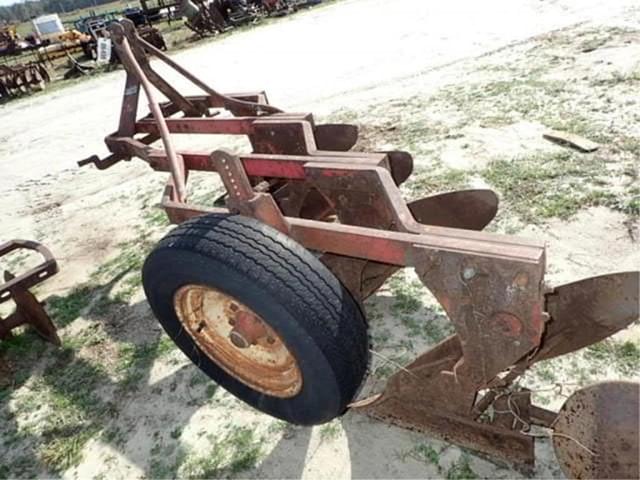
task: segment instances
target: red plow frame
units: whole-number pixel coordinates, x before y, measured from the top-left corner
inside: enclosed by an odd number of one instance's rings
[[[411,266],[443,307],[457,332],[393,375],[382,393],[351,405],[369,415],[404,427],[425,432],[530,470],[534,463],[534,437],[527,432],[531,424],[551,428],[563,423],[565,430],[554,429],[554,446],[564,452],[578,448],[575,455],[558,454],[563,469],[570,475],[587,471],[587,476],[616,477],[638,474],[637,456],[616,452],[593,435],[583,438],[571,429],[574,413],[549,411],[531,404],[529,391],[512,389],[513,382],[536,362],[572,352],[612,335],[638,318],[638,272],[600,276],[551,289],[544,286],[545,246],[541,243],[479,231],[495,216],[498,200],[491,191],[472,190],[434,196],[407,205],[398,187],[412,172],[412,158],[405,152],[366,153],[349,151],[358,138],[356,126],[339,124],[317,125],[311,114],[285,113],[269,104],[264,93],[219,94],[140,37],[127,20],[111,27],[112,37],[127,75],[118,131],[104,139],[112,155],[102,159],[94,156],[81,162],[102,169],[133,157],[144,159],[154,170],[171,172],[161,202],[173,224],[210,213],[237,213],[260,220],[320,255],[321,260],[360,303],[378,289],[399,268]],[[170,134],[210,134],[243,135],[249,138],[253,151],[245,153],[175,150]],[[226,187],[226,207],[193,205],[188,202],[187,183],[191,171],[216,172]],[[147,54],[155,55],[205,92],[202,96],[183,96],[152,69]],[[587,403],[595,412],[592,428],[609,408],[592,400],[603,392],[626,391],[625,402],[637,402],[637,388],[616,382],[600,384]],[[607,427],[637,444],[637,436],[624,430],[638,417],[630,409],[628,417]],[[141,86],[148,98],[151,114],[141,119],[135,119]],[[161,104],[155,100],[153,86],[170,100]],[[586,456],[576,444],[598,454]],[[164,148],[150,146],[161,139]]]

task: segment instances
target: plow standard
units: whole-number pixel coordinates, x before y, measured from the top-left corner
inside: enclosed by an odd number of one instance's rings
[[[413,164],[410,154],[401,151],[369,153],[351,151],[358,136],[356,125],[316,124],[311,113],[287,113],[269,104],[264,92],[221,95],[137,35],[131,22],[123,21],[110,27],[115,46],[127,75],[118,130],[104,139],[112,154],[102,160],[95,156],[81,162],[103,169],[133,157],[142,158],[155,170],[170,172],[161,204],[177,227],[162,239],[146,260],[142,273],[145,291],[152,310],[169,335],[193,362],[229,391],[261,411],[294,423],[311,425],[329,421],[350,408],[403,427],[421,431],[529,470],[533,468],[535,435],[529,429],[537,425],[550,431],[559,463],[567,476],[582,478],[638,478],[638,384],[607,381],[575,392],[558,413],[531,404],[530,391],[516,387],[513,382],[535,363],[570,353],[611,336],[638,319],[638,272],[609,274],[551,288],[544,283],[546,253],[544,244],[480,231],[495,217],[499,200],[490,190],[466,190],[433,196],[406,204],[398,187],[411,175]],[[411,266],[444,309],[457,332],[395,373],[380,394],[353,402],[368,368],[369,346],[362,301],[376,292],[395,271]],[[252,152],[175,150],[170,134],[211,134],[244,135],[251,141]],[[187,183],[190,171],[216,172],[227,189],[223,201],[201,206],[189,203]],[[151,67],[147,54],[154,55],[203,90],[200,96],[183,96]],[[152,112],[139,120],[136,116],[141,88]],[[155,88],[169,100],[158,103]],[[151,146],[161,140],[162,148]]]

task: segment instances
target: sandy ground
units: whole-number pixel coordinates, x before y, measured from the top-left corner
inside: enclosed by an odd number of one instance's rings
[[[222,91],[267,90],[271,103],[291,111],[312,111],[327,119],[357,114],[357,122],[383,127],[385,117],[399,118],[400,130],[410,118],[424,124],[424,138],[412,139],[418,169],[432,165],[436,156],[440,166],[471,172],[470,184],[487,184],[486,179],[473,173],[499,158],[554,154],[563,150],[540,139],[546,126],[540,118],[519,118],[501,125],[455,122],[446,100],[406,109],[415,98],[434,98],[447,89],[482,80],[504,65],[523,76],[533,63],[545,64],[544,81],[571,82],[600,75],[640,73],[640,36],[613,35],[604,40],[604,47],[585,53],[578,48],[585,32],[640,29],[640,8],[635,0],[607,2],[596,0],[517,0],[427,2],[423,0],[381,0],[345,0],[179,52],[174,58]],[[12,429],[27,434],[0,438],[0,466],[9,477],[43,474],[73,478],[132,478],[180,475],[196,477],[215,440],[240,427],[250,428],[261,455],[239,475],[272,478],[465,478],[453,467],[467,464],[479,477],[510,478],[521,474],[438,441],[350,414],[328,426],[311,429],[287,427],[254,411],[199,378],[197,370],[175,349],[156,357],[141,374],[135,390],[120,391],[121,373],[108,359],[123,345],[156,342],[162,337],[139,288],[123,303],[100,315],[87,309],[61,330],[62,337],[72,339],[95,327],[100,333],[97,345],[85,346],[73,361],[105,363],[105,375],[96,385],[100,400],[117,411],[104,430],[117,433],[93,435],[82,443],[77,461],[62,462],[63,469],[47,455],[47,439],[36,425],[57,406],[23,407],[47,366],[34,362],[33,379],[27,380],[3,406],[13,420]],[[45,242],[55,253],[61,268],[60,275],[37,289],[43,297],[68,295],[74,287],[96,280],[95,271],[144,234],[156,239],[167,227],[152,219],[152,207],[160,195],[163,176],[150,171],[142,162],[121,164],[109,170],[77,169],[75,162],[94,153],[106,153],[102,138],[116,126],[125,73],[118,71],[49,94],[24,99],[0,107],[0,191],[5,207],[0,213],[0,239],[31,238]],[[555,284],[595,274],[638,268],[637,221],[607,206],[581,209],[567,219],[550,217],[539,222],[523,221],[517,214],[517,204],[506,202],[507,212],[498,219],[496,229],[549,241],[549,280]],[[392,284],[369,301],[374,339],[389,331],[400,343],[411,331],[397,317]],[[593,109],[606,127],[625,126],[629,137],[640,135],[636,104],[621,90],[609,111],[596,104]],[[537,478],[561,477],[548,440],[539,440]],[[195,137],[179,139],[180,145],[237,148],[238,141]],[[592,377],[638,377],[638,368],[624,374],[606,367]],[[380,149],[393,141],[376,129],[366,140]],[[621,154],[619,162],[637,173],[637,152]],[[423,444],[438,453],[438,463],[429,462],[415,452]],[[420,351],[434,339],[414,338],[408,351]],[[432,134],[429,125],[444,125],[457,135]],[[559,367],[555,381],[570,382],[572,371]],[[529,383],[542,389],[555,382],[532,376]],[[565,59],[569,50],[575,53],[570,63],[548,61],[555,53]],[[388,357],[396,354],[390,342],[375,346]],[[559,407],[563,397],[541,395],[549,406]],[[623,334],[637,343],[637,325]],[[378,381],[369,381],[364,391],[374,390]],[[402,285],[410,285],[414,278],[408,273]],[[173,470],[178,458],[189,459]],[[546,34],[556,42],[546,47]],[[427,307],[432,299],[420,298]]]

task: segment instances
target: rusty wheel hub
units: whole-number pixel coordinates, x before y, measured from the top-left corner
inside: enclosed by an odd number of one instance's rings
[[[245,305],[233,298],[211,287],[199,285],[187,285],[180,288],[174,295],[174,308],[182,325],[202,351],[220,367],[235,378],[256,390],[266,394],[282,398],[288,398],[296,395],[302,388],[302,375],[296,360],[278,334],[258,315]]]

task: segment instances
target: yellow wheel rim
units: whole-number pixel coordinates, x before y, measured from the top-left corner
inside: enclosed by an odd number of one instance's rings
[[[182,326],[202,351],[221,368],[241,382],[262,393],[282,398],[292,397],[299,393],[302,387],[302,375],[297,362],[282,339],[263,319],[244,304],[212,287],[189,284],[178,289],[174,296],[174,307]]]

